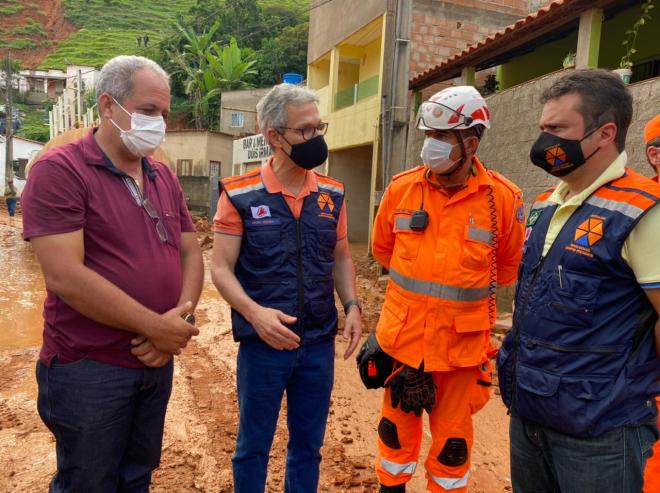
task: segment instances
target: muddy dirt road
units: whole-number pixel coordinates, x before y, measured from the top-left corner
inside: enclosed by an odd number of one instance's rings
[[[214,289],[208,275],[198,311],[200,334],[176,360],[174,389],[168,411],[161,468],[155,473],[152,491],[172,493],[201,492],[228,493],[232,491],[230,458],[233,451],[237,422],[237,409],[235,391],[235,361],[236,347],[231,338],[228,307]],[[41,339],[41,315],[44,292],[43,281],[31,248],[20,237],[20,230],[4,225],[7,218],[0,213],[0,367],[0,492],[44,492],[55,469],[55,453],[54,440],[37,415],[34,367]],[[376,448],[375,431],[381,396],[380,391],[367,391],[360,384],[352,357],[347,363],[340,358],[344,348],[343,338],[338,337],[336,380],[323,455],[320,492],[376,492],[378,488],[373,469]],[[475,419],[475,448],[470,492],[499,493],[510,489],[508,470],[507,416],[499,399],[496,395]],[[377,316],[381,288],[370,274],[364,249],[356,248],[361,296],[368,301],[366,308],[368,324],[372,324]],[[284,408],[273,447],[267,492],[282,492],[286,439]],[[407,490],[412,493],[425,492],[424,472],[420,470]],[[427,450],[429,436],[426,430],[423,450]]]

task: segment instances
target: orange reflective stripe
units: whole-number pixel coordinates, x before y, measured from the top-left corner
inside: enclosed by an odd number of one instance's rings
[[[417,464],[416,462],[409,462],[401,464],[394,462],[381,458],[380,463],[382,468],[389,473],[394,476],[398,476],[402,474],[407,474],[411,475],[415,472]]]
[[[344,185],[339,181],[331,178],[325,175],[315,173],[317,180],[317,185],[319,188],[329,190],[340,194],[344,194]]]
[[[233,197],[247,192],[264,188],[264,185],[262,181],[260,175],[256,176],[247,176],[243,179],[234,181],[230,183],[225,184],[224,188],[226,192],[229,197]]]
[[[452,490],[466,487],[467,485],[470,474],[469,469],[463,476],[459,478],[453,477],[440,477],[429,474],[429,475],[434,482],[445,490]]]
[[[634,220],[643,214],[646,208],[637,207],[629,203],[604,198],[597,193],[587,199],[585,203],[607,210],[620,213]]]
[[[393,282],[405,290],[413,293],[454,301],[464,301],[469,302],[483,300],[489,296],[489,286],[483,287],[471,288],[453,286],[434,282],[417,279],[405,276],[390,267],[390,277]]]

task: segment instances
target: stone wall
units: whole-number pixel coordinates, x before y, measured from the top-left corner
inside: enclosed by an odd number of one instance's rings
[[[206,215],[209,213],[210,203],[209,188],[210,190],[210,182],[209,177],[193,176],[179,176],[178,178],[182,186],[188,207],[191,213],[197,215]]]

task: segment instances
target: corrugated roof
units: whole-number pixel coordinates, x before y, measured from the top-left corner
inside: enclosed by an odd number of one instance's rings
[[[453,55],[445,60],[440,64],[418,75],[410,80],[410,88],[415,89],[422,85],[425,80],[431,79],[440,72],[450,67],[454,67],[460,64],[464,59],[478,51],[480,52],[496,46],[498,47],[502,44],[513,38],[517,33],[524,29],[526,31],[534,31],[546,25],[549,17],[555,18],[559,17],[574,6],[580,6],[582,10],[589,8],[588,3],[578,0],[556,0],[535,12],[523,18],[477,43],[469,46],[462,51]],[[567,18],[567,22],[573,18]]]

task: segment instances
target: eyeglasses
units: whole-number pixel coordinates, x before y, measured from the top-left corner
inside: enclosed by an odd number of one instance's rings
[[[149,216],[154,222],[158,236],[161,242],[166,243],[168,238],[167,232],[160,217],[146,196],[141,202],[142,206]]]
[[[329,124],[326,122],[322,122],[317,126],[309,125],[302,128],[278,127],[280,130],[287,129],[301,132],[302,139],[306,141],[311,139],[317,135],[325,135],[327,131]]]

